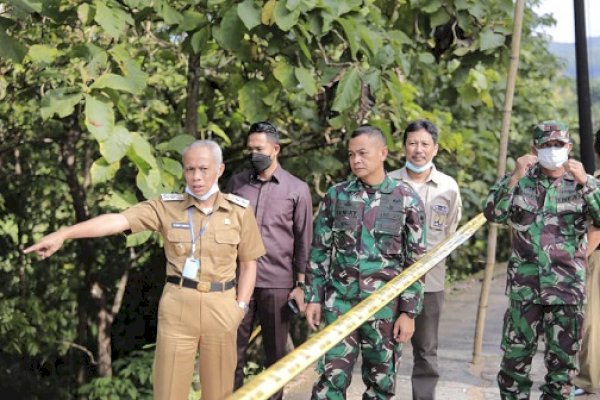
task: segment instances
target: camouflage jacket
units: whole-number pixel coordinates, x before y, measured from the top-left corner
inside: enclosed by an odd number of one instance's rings
[[[384,182],[377,188],[369,188],[356,178],[332,186],[325,195],[316,218],[312,245],[305,292],[306,301],[324,303],[326,308],[335,308],[337,298],[353,306],[384,285],[425,253],[425,216],[423,204],[417,194],[405,183],[396,181],[386,176]],[[375,314],[373,318],[395,318],[400,311],[419,313],[422,306],[423,286],[421,281],[416,281],[398,297]]]
[[[587,221],[590,216],[594,224],[600,227],[600,193],[597,180],[590,175],[585,186],[577,184],[571,175],[567,174],[553,181],[547,178],[537,164],[512,188],[507,187],[511,174],[504,175],[491,189],[483,212],[490,222],[505,223],[512,227],[512,252],[509,260],[506,293],[510,299],[545,305],[570,305],[583,303],[585,299],[584,287],[585,283],[587,236]]]

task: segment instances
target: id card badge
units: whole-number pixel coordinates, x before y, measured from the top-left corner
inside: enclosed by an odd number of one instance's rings
[[[190,279],[195,280],[197,279],[197,275],[200,265],[200,261],[197,259],[191,257],[187,257],[184,266],[183,271],[182,273],[183,277]]]

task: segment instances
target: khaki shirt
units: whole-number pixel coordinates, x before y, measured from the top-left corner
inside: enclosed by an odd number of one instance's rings
[[[462,212],[462,203],[458,186],[453,178],[437,170],[433,165],[432,170],[424,185],[416,185],[411,182],[405,167],[394,171],[388,175],[392,178],[406,182],[419,194],[425,206],[426,222],[426,242],[428,251],[456,231]],[[425,292],[436,292],[444,290],[445,276],[445,259],[440,262],[426,274],[425,285]]]
[[[132,232],[136,232],[148,230],[160,232],[164,240],[164,249],[167,262],[166,267],[166,274],[181,276],[186,257],[191,256],[192,238],[188,216],[188,208],[192,207],[191,212],[194,231],[194,235],[197,239],[194,257],[200,260],[200,268],[198,274],[198,281],[226,282],[236,278],[236,259],[243,261],[252,261],[265,254],[265,251],[254,215],[250,207],[241,205],[244,201],[233,200],[219,192],[215,201],[212,214],[206,215],[200,210],[197,200],[187,194],[169,196],[172,200],[151,200],[140,203],[122,212],[129,222]],[[203,235],[198,239],[199,232],[206,223],[209,223]]]

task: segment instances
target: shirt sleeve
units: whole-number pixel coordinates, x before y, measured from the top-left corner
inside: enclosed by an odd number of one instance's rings
[[[454,193],[455,197],[453,201],[451,210],[449,212],[450,220],[447,226],[448,231],[447,234],[449,235],[455,232],[462,217],[462,201],[460,193],[458,186],[455,186],[455,190]]]
[[[322,303],[324,299],[324,291],[329,279],[329,270],[331,262],[332,248],[333,204],[332,198],[333,194],[332,190],[329,190],[320,205],[314,225],[314,231],[311,250],[310,251],[310,262],[306,271],[305,300],[309,303]]]
[[[488,221],[496,223],[503,223],[507,221],[514,192],[514,191],[518,184],[511,188],[507,187],[512,174],[507,174],[499,179],[491,188],[485,203],[483,213]]]
[[[137,204],[121,212],[121,213],[129,222],[131,232],[134,233],[142,231],[157,231],[161,230],[162,225],[160,220],[158,211],[159,201],[157,200],[149,200]]]
[[[406,253],[404,269],[409,267],[425,254],[426,250],[426,221],[423,203],[415,192],[406,208],[406,244],[405,242]],[[399,308],[400,312],[408,312],[418,314],[421,312],[424,294],[423,277],[416,281],[399,295]]]
[[[600,227],[600,183],[597,179],[590,175],[588,175],[588,179],[583,189],[583,196],[588,207],[588,211],[591,218],[592,222],[595,227]]]
[[[294,208],[293,221],[294,248],[293,263],[294,269],[296,273],[304,274],[306,270],[309,259],[310,246],[313,234],[312,217],[312,200],[308,186],[303,184]]]
[[[239,261],[244,262],[255,260],[262,256],[266,253],[255,217],[252,209],[248,207],[243,211],[241,231],[240,234],[240,242],[238,246],[238,257]]]

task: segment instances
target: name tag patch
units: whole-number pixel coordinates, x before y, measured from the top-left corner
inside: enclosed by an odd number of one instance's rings
[[[448,206],[439,204],[434,204],[432,207],[431,228],[437,230],[442,230],[446,225],[447,218],[449,211]]]

